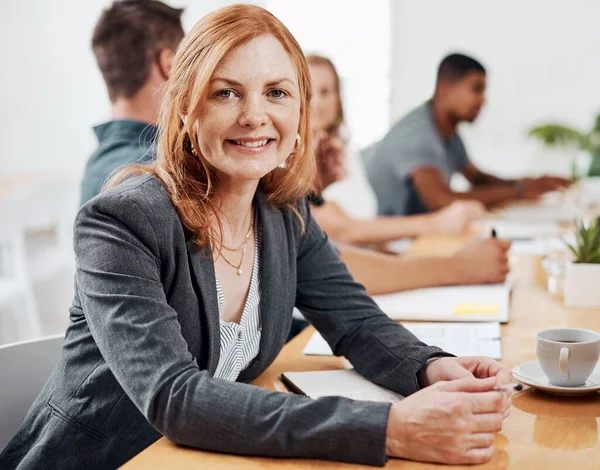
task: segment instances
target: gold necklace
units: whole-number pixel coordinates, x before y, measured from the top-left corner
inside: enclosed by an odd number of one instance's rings
[[[243,270],[241,268],[244,258],[247,245],[252,231],[254,219],[254,214],[252,211],[249,228],[243,242],[239,247],[235,249],[226,248],[223,244],[222,247],[229,251],[238,251],[241,249],[242,253],[240,261],[237,266],[233,264],[221,253],[221,256],[226,263],[230,266],[235,269],[238,276],[240,276],[243,274]]]

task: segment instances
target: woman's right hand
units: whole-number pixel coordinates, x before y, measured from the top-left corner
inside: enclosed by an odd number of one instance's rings
[[[492,458],[495,433],[501,431],[503,419],[503,411],[511,404],[508,393],[493,390],[496,385],[495,377],[484,379],[468,378],[437,383],[418,392],[392,405],[388,420],[386,439],[386,450],[388,455],[417,461],[433,462],[449,464],[478,464],[487,462]]]

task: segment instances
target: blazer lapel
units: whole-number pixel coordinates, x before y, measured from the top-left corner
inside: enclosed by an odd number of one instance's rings
[[[216,288],[216,276],[213,263],[210,246],[206,247],[199,252],[190,239],[187,243],[188,258],[193,272],[192,280],[198,282],[196,288],[201,305],[201,312],[198,311],[201,329],[208,332],[203,335],[203,340],[208,340],[208,352],[207,369],[210,374],[214,375],[218,365],[220,354],[220,327],[218,305],[218,300]]]
[[[259,354],[251,364],[240,375],[238,381],[250,381],[257,377],[276,357],[285,343],[289,332],[293,305],[289,300],[289,289],[295,289],[290,282],[289,243],[282,213],[268,202],[259,189],[255,198],[262,232],[262,244],[260,254],[260,283],[261,293],[260,310],[262,329]]]

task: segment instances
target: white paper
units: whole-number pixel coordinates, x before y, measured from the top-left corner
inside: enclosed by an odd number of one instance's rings
[[[439,347],[445,351],[458,356],[473,356],[473,355],[490,357],[494,359],[501,359],[500,323],[496,322],[483,322],[481,323],[427,323],[405,324],[405,328],[412,332],[418,339],[426,344]],[[325,355],[329,356],[333,354],[328,344],[319,333],[315,332],[302,352],[306,355]]]
[[[301,391],[306,395],[312,398],[319,398],[329,396],[340,396],[357,400],[385,402],[395,402],[401,400],[402,396],[394,392],[377,385],[371,382],[359,374],[353,369],[348,370],[317,371],[305,372],[287,372],[282,374]]]
[[[405,238],[389,242],[385,245],[386,250],[392,253],[401,254],[407,251],[411,246],[413,242],[411,238]]]
[[[565,236],[564,239],[559,237],[551,237],[546,239],[526,240],[513,241],[510,248],[510,253],[515,254],[523,254],[543,256],[555,252],[568,251],[565,241],[574,245],[575,243],[575,236],[571,233]]]
[[[529,223],[534,222],[570,222],[582,216],[583,212],[583,208],[570,204],[548,204],[538,203],[540,204],[515,205],[504,208],[500,213],[500,218],[505,220],[520,221]]]
[[[501,359],[500,323],[495,322],[487,323],[439,323],[409,324],[403,325],[423,342],[429,345],[438,347],[457,356],[484,356],[496,359]]]
[[[315,332],[311,337],[304,349],[303,352],[304,355],[312,355],[329,356],[334,355],[329,345],[322,336],[319,332]]]
[[[521,221],[503,220],[488,220],[485,224],[489,231],[494,229],[498,238],[507,240],[534,239],[544,236],[559,235],[561,230],[557,223],[550,222],[530,223]]]
[[[391,318],[397,320],[426,321],[454,321],[459,322],[494,321],[507,322],[509,318],[509,303],[511,287],[510,279],[503,284],[445,287],[416,289],[408,291],[377,296],[373,296],[373,300],[377,303],[381,310]],[[462,304],[483,304],[499,307],[495,313],[486,312],[467,314],[456,314],[455,309]]]

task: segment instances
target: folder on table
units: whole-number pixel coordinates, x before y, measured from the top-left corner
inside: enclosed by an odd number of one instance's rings
[[[472,322],[481,321],[485,322],[496,321],[503,323],[509,322],[509,310],[511,287],[511,283],[508,279],[506,283],[500,284],[415,289],[410,291],[374,296],[373,299],[378,305],[390,318],[398,320],[459,322],[464,321]]]

